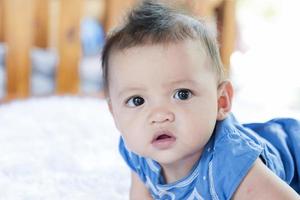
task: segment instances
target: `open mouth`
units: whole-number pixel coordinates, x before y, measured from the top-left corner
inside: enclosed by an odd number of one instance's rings
[[[165,134],[161,134],[163,135],[159,135],[155,140],[156,141],[162,140],[170,138],[172,138],[172,136]]]
[[[175,136],[172,133],[168,132],[159,132],[161,133],[157,133],[154,137],[152,141],[152,145],[155,145],[153,146],[159,149],[165,149],[171,147],[171,146],[176,140]]]

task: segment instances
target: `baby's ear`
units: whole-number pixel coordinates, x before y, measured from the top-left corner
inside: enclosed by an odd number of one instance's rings
[[[231,110],[232,101],[233,93],[233,89],[232,85],[230,81],[225,81],[221,83],[218,88],[218,109],[217,120],[222,120],[226,118],[228,114]]]

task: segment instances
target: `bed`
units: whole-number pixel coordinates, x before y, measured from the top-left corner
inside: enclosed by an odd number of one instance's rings
[[[20,101],[14,101],[8,104],[0,105],[0,199],[10,200],[27,199],[34,200],[43,199],[47,200],[62,199],[68,199],[72,200],[81,199],[97,200],[102,199],[112,199],[116,200],[127,199],[129,184],[129,170],[122,161],[117,149],[119,134],[115,128],[105,102],[97,98],[87,97],[69,97],[32,98]]]

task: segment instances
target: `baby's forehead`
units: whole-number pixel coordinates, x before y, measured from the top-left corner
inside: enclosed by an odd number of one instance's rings
[[[134,71],[136,75],[137,74],[144,74],[145,70],[150,72],[155,72],[151,75],[159,76],[163,72],[167,71],[167,75],[171,77],[176,76],[182,77],[185,75],[192,74],[195,70],[199,71],[198,68],[201,68],[201,73],[211,72],[213,67],[210,59],[203,49],[200,44],[193,41],[184,41],[182,42],[173,43],[153,44],[149,44],[132,47],[125,49],[115,51],[110,58],[109,70],[111,75],[116,73],[124,75],[131,76],[130,71]],[[154,69],[149,71],[149,68],[153,68]]]
[[[119,48],[118,47],[112,48],[110,55],[110,60],[117,58],[115,57],[124,56],[128,56],[130,53],[130,56],[136,56],[138,57],[141,53],[145,52],[147,53],[143,56],[147,55],[150,57],[153,56],[152,53],[157,53],[155,52],[160,51],[161,55],[165,55],[165,53],[173,54],[173,55],[182,57],[188,53],[191,54],[191,53],[201,57],[203,59],[204,58],[208,59],[209,58],[208,53],[204,45],[201,41],[197,40],[185,39],[187,40],[171,41],[161,42],[157,43],[150,41],[146,43],[139,44],[132,46],[127,47]]]
[[[163,65],[172,65],[174,70],[175,69],[181,68],[180,72],[184,73],[184,71],[188,65],[192,65],[198,68],[206,68],[210,71],[215,71],[213,68],[212,61],[203,47],[203,45],[199,41],[190,40],[186,40],[182,41],[165,43],[149,43],[145,44],[122,49],[115,49],[111,54],[109,61],[109,70],[111,74],[117,71],[120,67],[129,69],[133,65],[138,65],[142,68],[146,67],[151,67],[154,65],[161,65],[163,69],[168,69]]]

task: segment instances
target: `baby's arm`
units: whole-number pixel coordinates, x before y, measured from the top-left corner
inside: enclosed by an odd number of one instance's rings
[[[257,159],[249,172],[244,179],[235,193],[233,199],[236,200],[263,200],[267,199],[278,200],[299,200],[300,198],[298,194],[290,187],[263,164],[261,160]]]
[[[130,196],[130,200],[153,200],[144,184],[134,172],[131,172],[131,181]]]

